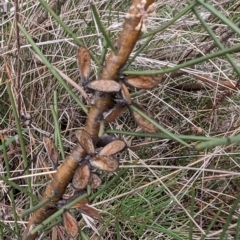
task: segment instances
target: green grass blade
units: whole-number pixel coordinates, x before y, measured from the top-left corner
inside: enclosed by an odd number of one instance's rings
[[[212,30],[207,24],[196,10],[196,8],[193,8],[193,11],[199,20],[201,24],[205,29],[211,37],[215,43],[217,47],[221,50],[223,50],[225,48],[218,38],[217,38]],[[240,75],[240,69],[231,57],[231,55],[230,54],[226,54],[225,56],[237,74]]]
[[[124,135],[128,136],[143,137],[148,137],[162,139],[173,139],[173,138],[166,134],[152,133],[138,132],[134,132],[118,130],[107,129],[105,132],[106,133],[112,133]],[[188,135],[184,135],[176,134],[175,137],[176,135],[179,139],[193,141],[206,141],[213,140],[211,141],[220,140],[223,138],[221,138],[208,137],[202,136]]]
[[[26,168],[28,166],[28,162],[27,155],[25,147],[25,142],[23,137],[21,125],[19,119],[18,112],[17,114],[17,109],[15,105],[15,102],[13,96],[11,87],[9,82],[7,82],[7,89],[13,112],[13,113],[15,120],[16,125],[19,138],[20,145],[21,149],[21,153],[22,155],[24,168]],[[29,178],[27,178],[28,191],[31,193],[32,193],[31,179]],[[33,206],[33,200],[32,195],[33,194],[29,195],[30,201],[30,206]],[[27,174],[31,173],[30,172],[27,168],[26,173]]]
[[[149,31],[142,36],[141,38],[145,38],[156,34],[163,31],[173,24],[183,16],[184,16],[198,3],[195,1],[191,3],[177,14],[175,17],[165,24],[160,27],[155,29],[151,31]]]
[[[14,188],[27,195],[30,195],[33,197],[34,196],[33,194],[31,195],[31,193],[27,190],[24,188],[20,186],[14,182],[8,179],[8,177],[5,177],[0,175],[0,180],[4,182],[6,184]]]
[[[236,199],[233,204],[231,209],[226,220],[226,223],[225,223],[221,234],[219,239],[221,240],[225,240],[226,238],[226,232],[231,222],[233,215],[234,214],[236,209],[239,207],[240,195],[239,193]],[[237,214],[238,216],[238,213]]]
[[[205,233],[205,235],[202,235],[201,239],[199,240],[204,240],[211,229],[215,223],[217,219],[222,211],[223,205],[218,209],[218,210],[216,214],[209,225]]]
[[[239,216],[237,221],[236,234],[235,239],[240,239],[240,216]]]
[[[59,149],[61,153],[62,157],[62,159],[65,159],[65,152],[63,147],[63,143],[62,141],[60,128],[58,120],[57,114],[54,109],[54,107],[51,107],[51,112],[53,116],[54,122],[54,131],[57,137],[57,142],[56,146],[59,146]]]
[[[210,4],[203,0],[198,0],[196,1],[207,9],[213,14],[216,16],[224,23],[235,32],[240,36],[240,30],[238,26],[236,25],[226,17]]]
[[[207,148],[210,149],[216,146],[227,145],[229,145],[233,143],[237,143],[240,142],[240,135],[237,135],[233,137],[221,138],[217,139],[204,142],[197,144],[195,148],[198,150],[202,150]]]
[[[5,141],[5,146],[8,147],[11,143],[15,141],[16,137],[14,136],[9,138]],[[0,151],[4,150],[3,149],[3,144],[1,144],[0,147]],[[23,129],[25,130],[22,130],[22,134],[27,132],[27,129]]]
[[[44,206],[52,200],[56,195],[57,194],[51,194],[53,195],[49,197],[43,201],[42,201],[38,204],[31,208],[22,212],[20,216],[21,218],[26,216],[30,214]]]
[[[18,218],[16,208],[15,197],[13,191],[13,189],[12,188],[9,192],[9,196],[11,200],[11,204],[12,210],[14,221],[15,229],[17,237],[21,236],[20,235],[18,223]],[[9,162],[10,162],[8,158],[7,152],[5,144],[4,138],[2,138],[3,148],[3,152],[5,165],[7,178],[8,180],[11,176]]]
[[[159,70],[141,71],[123,71],[123,74],[130,75],[148,75],[163,74],[172,72],[183,69],[184,68],[192,66],[203,62],[214,58],[223,56],[226,54],[240,51],[240,44],[239,44],[229,48],[226,48],[217,52],[212,53],[205,56],[200,57],[186,62],[175,66],[174,67],[166,68]]]
[[[107,44],[111,49],[114,53],[116,56],[117,52],[117,51],[112,42],[109,35],[106,31],[102,23],[97,10],[95,5],[92,3],[91,2],[91,7],[93,14],[94,17],[99,28],[102,33]]]

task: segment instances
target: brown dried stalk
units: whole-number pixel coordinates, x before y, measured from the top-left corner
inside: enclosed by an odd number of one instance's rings
[[[58,201],[60,200],[64,193],[67,186],[71,180],[80,160],[85,157],[86,153],[82,147],[78,144],[76,146],[58,169],[54,176],[53,180],[49,184],[46,189],[42,200],[49,198],[55,192],[55,196],[51,201],[51,202],[34,212],[28,223],[26,231],[24,232],[23,239],[35,239],[36,234],[31,234],[30,228],[31,228],[35,225],[39,224],[53,214],[57,210],[55,206]],[[142,19],[141,17],[135,17],[131,18],[127,18],[124,23],[123,28],[117,41],[116,46],[118,53],[115,55],[111,52],[102,71],[100,79],[106,79],[117,80],[119,72],[127,61],[141,33],[141,29],[137,28]],[[112,103],[112,99],[111,94],[105,93],[95,92],[94,101],[95,103],[91,107],[88,114],[85,129],[90,135],[95,142],[98,140],[98,136],[100,125],[100,120],[109,107]],[[139,15],[137,4],[142,4],[142,0],[134,0],[130,9],[130,15]],[[146,0],[145,9],[146,9],[155,1],[153,0]]]

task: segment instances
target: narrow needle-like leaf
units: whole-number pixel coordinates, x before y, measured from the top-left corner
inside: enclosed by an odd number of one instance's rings
[[[93,14],[97,24],[98,24],[98,26],[104,37],[107,43],[111,49],[114,53],[115,54],[117,54],[117,51],[113,44],[111,40],[102,23],[97,10],[95,5],[92,3],[91,2],[91,6]]]

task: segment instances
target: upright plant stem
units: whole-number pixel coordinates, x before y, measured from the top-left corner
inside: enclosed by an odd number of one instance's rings
[[[28,161],[26,152],[25,147],[25,142],[23,137],[22,130],[20,123],[19,118],[16,107],[12,92],[11,87],[9,81],[7,81],[7,89],[11,104],[13,112],[15,119],[15,121],[19,138],[19,139],[21,150],[23,161],[24,168],[26,168],[28,165]],[[30,203],[30,207],[34,206],[33,205],[32,191],[31,180],[30,178],[27,178],[26,182],[27,180],[28,189],[31,194],[30,196],[29,194]],[[31,173],[30,172],[27,168],[26,173],[27,174]]]
[[[72,179],[74,173],[78,166],[79,161],[86,156],[85,150],[78,143],[63,163],[57,170],[52,181],[51,181],[45,190],[42,201],[50,197],[53,191],[58,195],[52,199],[51,203],[44,206],[36,211],[29,220],[26,230],[23,237],[32,240],[37,236],[37,229],[29,235],[29,232],[33,225],[40,224],[57,211],[57,209],[52,207],[55,206],[64,193],[67,186]],[[101,79],[108,79],[117,80],[120,71],[127,61],[140,35],[141,30],[135,30],[141,19],[137,17],[133,19],[126,19],[122,30],[116,43],[118,51],[117,55],[111,51],[107,59],[101,74]],[[90,135],[94,141],[98,141],[98,135],[101,121],[99,121],[106,110],[112,106],[112,95],[95,92],[94,97],[94,103],[91,107],[88,113],[85,129]],[[131,8],[130,9],[130,13],[135,15],[138,14],[137,5],[141,3],[141,0],[134,0]],[[19,28],[24,34],[32,45],[32,47],[35,44],[23,28]],[[146,8],[154,2],[153,0],[148,0],[144,7]],[[35,51],[39,49],[34,46]],[[47,59],[43,56],[40,56],[45,60]],[[50,62],[44,61],[48,64]],[[48,67],[52,70],[51,66]]]

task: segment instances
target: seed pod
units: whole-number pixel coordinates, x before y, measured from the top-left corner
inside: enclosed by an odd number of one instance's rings
[[[85,214],[97,220],[101,220],[102,219],[98,212],[97,211],[97,210],[87,205],[83,205],[78,208],[78,209],[80,212]]]
[[[115,140],[105,146],[99,153],[99,155],[114,155],[120,152],[126,147],[126,143],[122,140]]]
[[[90,54],[87,48],[80,46],[77,51],[77,59],[78,67],[80,72],[82,84],[84,86],[88,84],[89,82],[90,69],[91,59]]]
[[[111,109],[107,112],[106,111],[103,115],[104,117],[104,121],[107,123],[113,122],[114,121],[125,111],[127,107],[124,105],[125,106],[120,105],[118,106],[117,106]]]
[[[63,214],[63,223],[67,233],[70,237],[75,238],[78,234],[78,225],[76,220],[71,214],[69,211],[65,211]]]
[[[132,112],[132,114],[136,122],[141,129],[146,132],[152,133],[156,133],[158,130],[155,126],[139,114],[136,112],[131,110]],[[152,118],[152,115],[148,112],[135,103],[133,105],[136,107],[144,113],[151,118]]]
[[[129,92],[128,89],[125,84],[122,83],[121,86],[121,93],[123,98],[128,105],[130,105],[132,102],[132,100]]]
[[[90,180],[89,181],[92,189],[96,189],[100,186],[102,182],[100,178],[97,174],[93,173],[91,173]]]
[[[109,93],[114,92],[119,92],[121,87],[119,83],[113,80],[97,80],[95,81],[94,81],[88,84],[88,88],[98,91]]]
[[[81,207],[83,205],[85,205],[89,203],[88,199],[86,198],[85,198],[81,200],[73,206],[71,208],[73,209]],[[79,197],[79,192],[77,191],[76,193],[75,191],[76,197],[74,195],[75,198],[70,197],[72,198],[70,198],[68,203],[72,201],[78,197]]]
[[[57,169],[58,165],[59,156],[58,151],[55,145],[52,140],[48,137],[44,136],[46,137],[43,137],[43,142],[48,155],[50,161],[51,161],[53,168],[53,169]]]
[[[115,136],[107,134],[102,134],[104,135],[100,136],[99,141],[97,143],[97,147],[103,147],[115,140],[119,139]]]
[[[80,129],[76,131],[75,134],[77,138],[77,139],[82,147],[88,154],[88,155],[93,156],[95,152],[94,145],[91,137],[85,130],[81,129]]]
[[[116,171],[119,165],[119,163],[118,159],[114,156],[105,156],[101,155],[101,156],[98,155],[89,160],[89,161],[92,166],[104,171],[112,172]]]
[[[72,186],[77,190],[80,190],[85,189],[89,181],[91,172],[90,171],[89,167],[87,163],[85,163],[78,167],[74,174],[72,182]]]
[[[132,87],[133,87],[141,89],[151,89],[155,87],[159,84],[161,83],[162,77],[162,76],[157,77],[155,76],[129,76],[124,80],[126,84]]]
[[[58,201],[57,206],[58,208],[62,208],[63,207],[69,203],[73,201],[78,197],[79,197],[80,194],[82,194],[81,191],[75,191],[73,195],[73,196],[70,197],[66,199],[62,199]],[[78,202],[73,206],[72,205],[71,209],[77,208],[82,205],[90,203],[89,202],[87,198],[85,198],[83,199]]]

